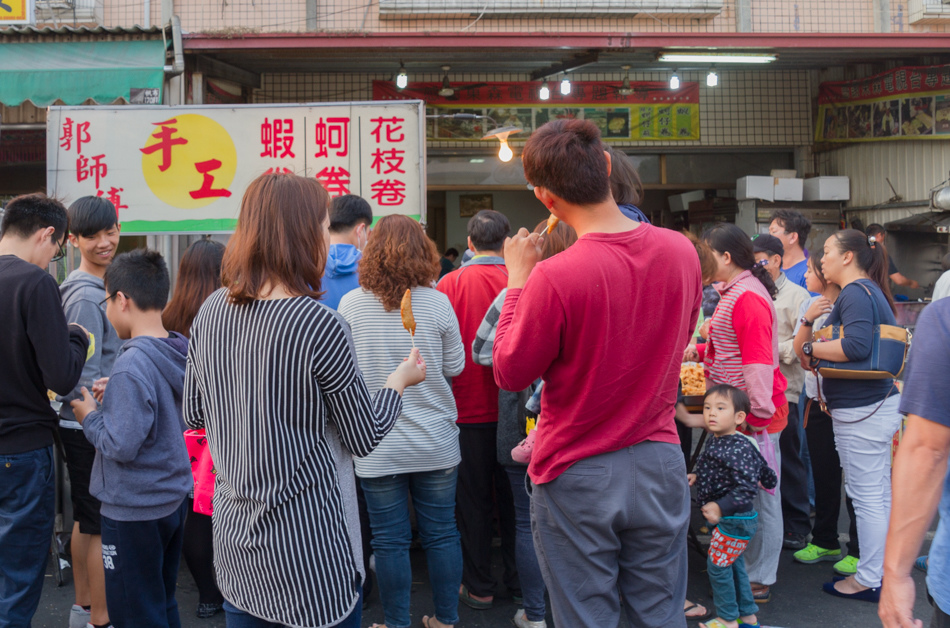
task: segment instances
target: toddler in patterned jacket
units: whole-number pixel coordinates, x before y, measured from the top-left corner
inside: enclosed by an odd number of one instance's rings
[[[757,516],[752,504],[759,486],[770,489],[776,486],[778,479],[759,451],[754,440],[736,431],[751,410],[750,397],[743,391],[729,385],[718,385],[708,390],[705,397],[703,414],[707,429],[715,436],[706,446],[695,467],[695,472],[688,475],[690,485],[697,487],[697,499],[702,505],[702,514],[709,523],[715,526],[708,556],[708,570],[718,617],[699,626],[707,628],[738,628],[740,617],[744,626],[758,628],[757,607],[754,601],[742,553],[755,533]]]

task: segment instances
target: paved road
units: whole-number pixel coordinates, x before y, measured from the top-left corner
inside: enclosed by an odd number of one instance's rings
[[[794,563],[790,552],[783,552],[777,586],[773,590],[773,600],[763,606],[759,617],[764,624],[786,628],[866,628],[880,626],[875,605],[835,598],[821,592],[821,584],[832,577],[830,563],[808,566]],[[73,591],[70,583],[57,588],[50,569],[40,608],[33,622],[33,628],[66,628]],[[516,608],[510,599],[499,597],[494,608],[484,611],[475,611],[460,605],[460,628],[509,628]],[[197,592],[190,574],[183,568],[180,574],[178,593],[183,628],[225,628],[223,613],[209,620],[199,620],[193,615],[197,601]],[[421,616],[432,612],[424,556],[421,550],[413,550],[412,556],[415,581],[411,610],[414,623],[421,625]],[[691,552],[689,599],[711,605],[709,585],[704,571],[704,562],[695,552]],[[364,627],[383,620],[379,597],[374,594],[364,615]],[[928,620],[929,614],[923,588],[923,574],[915,572],[918,589],[917,610]],[[554,625],[549,616],[549,627]]]

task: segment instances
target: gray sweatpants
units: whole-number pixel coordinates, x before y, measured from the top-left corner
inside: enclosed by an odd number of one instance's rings
[[[782,516],[780,482],[773,496],[760,488],[753,502],[753,509],[758,512],[758,529],[744,553],[749,582],[772,586],[776,583],[778,566],[783,544],[784,529]],[[781,469],[780,433],[768,435],[774,446],[777,467]],[[793,425],[785,429],[795,429]]]
[[[687,532],[689,520],[689,495],[684,458],[680,446],[666,443],[644,442],[627,448],[578,461],[552,482],[532,486],[531,519],[534,544],[550,598],[555,624],[562,627],[618,626],[621,603],[633,628],[686,628],[683,610],[687,584]]]

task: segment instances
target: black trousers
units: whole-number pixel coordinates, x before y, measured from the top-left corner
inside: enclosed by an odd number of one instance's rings
[[[838,521],[841,503],[842,487],[842,471],[838,454],[835,445],[832,418],[821,410],[819,402],[811,403],[807,418],[806,433],[815,485],[815,522],[812,532],[812,543],[824,549],[840,549],[838,538]],[[849,530],[848,555],[858,558],[860,556],[856,522],[852,501],[847,497],[847,509],[851,520]]]
[[[789,403],[788,426],[782,431],[779,442],[781,455],[781,475],[780,484],[784,530],[785,534],[797,534],[805,537],[811,532],[810,509],[807,472],[801,456],[801,436],[799,430],[799,420],[798,403]]]
[[[461,462],[458,468],[457,497],[456,501],[458,525],[461,538],[463,565],[462,581],[472,595],[486,597],[495,595],[495,583],[491,571],[494,506],[497,505],[504,572],[504,584],[510,593],[520,596],[521,592],[515,559],[515,514],[510,482],[504,467],[497,462],[497,423],[484,424],[460,424],[459,442],[461,453]]]
[[[183,548],[183,554],[186,564],[194,579],[199,593],[199,603],[206,604],[223,604],[224,599],[216,583],[213,561],[213,542],[212,517],[194,512],[192,498],[187,498],[188,509],[184,531]]]

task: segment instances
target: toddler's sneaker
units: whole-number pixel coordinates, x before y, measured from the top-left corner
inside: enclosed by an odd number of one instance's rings
[[[846,576],[848,576],[856,574],[859,559],[851,556],[847,556],[834,564],[832,569],[837,573]]]
[[[528,433],[527,437],[511,450],[512,459],[517,463],[526,464],[530,463],[532,453],[537,431],[537,428]]]
[[[822,548],[810,542],[807,546],[793,554],[793,558],[798,562],[806,564],[813,564],[824,561],[838,561],[841,557],[841,549],[835,549],[833,550]]]
[[[91,614],[89,610],[84,609],[82,606],[74,604],[71,608],[69,622],[69,628],[86,628],[88,622],[89,622]]]
[[[524,609],[519,609],[512,620],[513,624],[518,628],[547,628],[546,620],[536,621],[532,621],[527,619]]]

